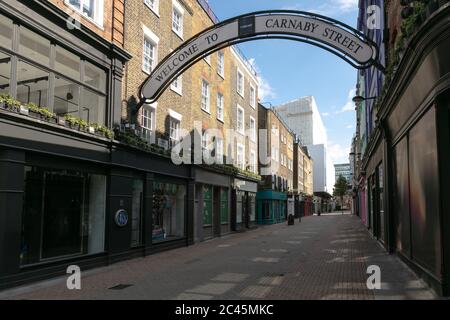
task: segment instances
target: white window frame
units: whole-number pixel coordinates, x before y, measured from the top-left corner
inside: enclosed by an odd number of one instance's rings
[[[236,155],[236,166],[239,168],[243,170],[245,170],[245,145],[239,143],[237,144]],[[240,151],[239,153],[240,148],[242,151],[241,155],[242,157],[242,161],[241,166],[239,162],[240,155]]]
[[[85,18],[91,21],[95,24],[102,29],[103,29],[104,23],[104,0],[98,0],[94,1],[94,16],[90,17],[83,12],[83,3],[86,1],[90,1],[88,0],[79,0],[80,2],[80,8],[78,8],[71,4],[69,0],[65,0],[64,3],[73,10]]]
[[[221,121],[222,122],[224,122],[224,96],[219,91],[217,94],[216,100],[217,99],[216,103],[216,107],[217,119]],[[220,113],[219,111],[220,109]]]
[[[207,55],[209,56],[204,57],[204,61],[210,66],[211,66],[211,55]]]
[[[143,72],[149,74],[151,73],[158,62],[158,54],[159,42],[160,40],[158,36],[152,32],[149,28],[144,25],[142,26],[143,30],[143,44],[142,63],[142,68]],[[145,58],[146,60],[145,51],[146,48],[145,43],[147,41],[153,45],[154,49],[154,55],[153,59],[152,64],[150,67],[150,71],[145,68]]]
[[[254,142],[256,142],[256,119],[254,117],[250,116],[250,125],[249,125],[251,132],[250,140]],[[253,124],[253,129],[252,126],[252,122]]]
[[[159,5],[160,0],[153,0],[153,5],[152,7],[151,2],[152,0],[144,0],[144,4],[154,13],[159,17]]]
[[[169,134],[170,144],[172,148],[180,139],[181,121],[182,120],[178,117],[174,117],[169,113],[170,118],[169,121]],[[175,132],[175,136],[172,135],[173,132]]]
[[[183,79],[182,75],[179,75],[171,84],[170,89],[181,96],[183,95],[182,90]]]
[[[254,110],[256,107],[256,92],[255,85],[254,87],[251,83],[250,85],[250,105]],[[253,95],[252,93],[253,91]]]
[[[256,152],[253,150],[251,150],[250,153],[250,160],[251,172],[256,173],[258,173],[257,163]]]
[[[218,164],[223,164],[223,160],[224,152],[223,153],[224,147],[224,140],[216,136],[215,141],[216,160]]]
[[[237,116],[236,121],[236,131],[241,134],[244,135],[245,133],[245,112],[244,108],[242,108],[238,103],[237,107],[237,111],[236,116]],[[242,128],[240,128],[239,123],[240,123],[239,118],[239,111],[242,111]]]
[[[201,109],[206,112],[209,113],[210,113],[210,95],[211,97],[210,90],[210,86],[209,82],[204,79],[202,79],[201,88]],[[204,88],[204,84],[206,84],[206,97],[205,95]]]
[[[225,54],[223,51],[219,51],[217,57],[218,55],[217,62],[217,72],[224,80],[225,76]]]
[[[237,71],[237,81],[236,83],[237,87],[236,89],[238,94],[244,97],[245,91],[245,77],[243,72],[238,68]],[[242,89],[240,92],[240,85],[239,76],[243,77],[242,78]]]
[[[149,136],[151,144],[152,143],[154,143],[154,135],[156,127],[156,115],[157,103],[153,103],[155,104],[144,104],[142,108],[140,120],[140,125],[143,130],[148,131],[150,132]],[[146,125],[144,125],[144,119],[150,120],[150,126]],[[152,115],[149,117],[145,115],[145,112],[148,112]]]
[[[178,36],[182,39],[184,39],[184,9],[182,5],[176,0],[172,0],[172,21],[171,19],[172,25],[172,31]],[[175,25],[174,19],[176,13],[180,17],[180,21],[178,23],[180,29],[178,30],[175,28],[174,23]]]

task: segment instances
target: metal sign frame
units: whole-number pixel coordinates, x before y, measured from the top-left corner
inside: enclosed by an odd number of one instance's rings
[[[337,20],[321,15],[303,11],[285,10],[272,10],[268,11],[260,11],[242,15],[223,21],[208,28],[186,41],[162,60],[154,69],[149,76],[140,87],[140,100],[139,107],[146,103],[156,102],[161,95],[174,80],[193,65],[205,57],[224,48],[245,42],[269,39],[282,39],[307,43],[323,49],[334,54],[357,69],[365,69],[373,66],[384,72],[384,68],[379,62],[379,49],[376,43],[357,30]],[[355,53],[346,51],[336,39],[338,45],[334,44],[331,36],[329,42],[323,34],[313,34],[316,29],[322,30],[324,28],[335,34],[339,34],[350,44],[356,45],[365,53],[365,58],[358,61]],[[265,27],[269,28],[267,21],[282,18],[281,26],[277,21],[274,31],[258,30],[257,26],[261,27],[261,22],[267,18]],[[294,26],[292,19],[297,19],[297,27],[300,31],[294,32],[288,28],[284,32],[283,27],[288,27],[284,20],[290,19],[290,26]],[[218,35],[212,31],[223,31],[225,40],[220,40]],[[180,61],[183,53],[191,55],[185,62]],[[170,68],[169,61],[174,65],[177,58],[180,63],[175,67]],[[203,45],[208,42],[206,50],[199,49],[199,45]],[[303,19],[303,25],[308,27],[309,31],[301,25]],[[312,31],[311,35],[303,34]]]

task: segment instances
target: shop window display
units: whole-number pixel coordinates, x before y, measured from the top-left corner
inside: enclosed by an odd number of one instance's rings
[[[185,213],[186,189],[185,185],[155,181],[153,189],[153,222],[152,239],[153,243],[161,242],[179,239],[185,237]]]
[[[69,170],[56,170],[37,167],[25,167],[25,183],[24,206],[22,221],[21,265],[26,265],[74,256],[99,253],[104,251],[105,220],[106,188],[106,177],[102,175],[90,174],[82,172]]]

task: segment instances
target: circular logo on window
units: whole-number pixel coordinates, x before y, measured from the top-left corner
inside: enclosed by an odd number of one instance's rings
[[[117,211],[115,215],[115,221],[116,225],[120,227],[124,227],[127,225],[128,221],[128,212],[123,209],[121,209]]]

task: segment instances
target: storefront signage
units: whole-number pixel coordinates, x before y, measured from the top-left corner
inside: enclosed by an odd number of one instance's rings
[[[265,11],[230,19],[206,30],[183,44],[175,50],[160,63],[141,87],[141,101],[155,102],[163,91],[178,76],[193,64],[205,56],[224,47],[245,41],[264,38],[279,38],[307,42],[333,52],[357,68],[366,68],[372,65],[379,66],[376,62],[378,55],[378,49],[376,45],[362,34],[348,26],[332,19],[310,13],[289,11]]]
[[[129,217],[127,211],[123,209],[121,209],[117,211],[115,215],[115,222],[118,227],[125,227],[128,223]]]

